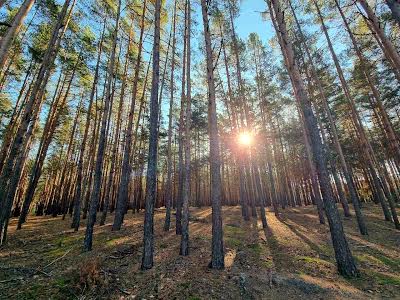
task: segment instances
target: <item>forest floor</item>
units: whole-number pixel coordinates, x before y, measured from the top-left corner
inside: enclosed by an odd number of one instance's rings
[[[81,250],[85,230],[83,226],[78,232],[70,230],[70,218],[30,217],[22,231],[15,231],[16,220],[12,220],[9,227],[9,241],[7,246],[0,250],[0,299],[232,299],[400,299],[400,232],[395,230],[391,223],[383,221],[379,207],[370,205],[363,210],[367,220],[369,236],[361,236],[357,230],[355,217],[344,220],[346,234],[361,274],[359,278],[345,279],[337,274],[328,226],[319,224],[314,207],[294,208],[283,210],[278,220],[271,212],[267,213],[269,229],[263,230],[260,222],[242,222],[240,207],[223,207],[224,224],[225,270],[212,270],[207,267],[210,257],[211,235],[211,208],[191,208],[190,237],[190,255],[186,257],[179,256],[180,236],[176,236],[174,227],[167,233],[162,230],[165,209],[158,209],[155,213],[155,261],[153,270],[140,271],[142,247],[143,213],[126,215],[124,226],[119,232],[111,232],[113,214],[109,216],[105,226],[95,228],[93,251],[83,254]]]

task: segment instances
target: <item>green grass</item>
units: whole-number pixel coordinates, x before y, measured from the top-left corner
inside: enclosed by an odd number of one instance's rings
[[[228,236],[235,235],[244,235],[245,231],[242,228],[230,225],[225,225],[224,227],[224,231],[225,235],[230,235]]]
[[[297,256],[297,259],[305,262],[310,264],[325,265],[331,265],[331,263],[327,261],[323,260],[319,258],[307,256]]]
[[[381,273],[375,272],[373,272],[373,276],[377,281],[380,285],[399,285],[400,287],[400,276],[392,275],[386,275]]]
[[[261,245],[257,243],[252,244],[248,245],[248,247],[252,253],[258,256],[262,253],[262,249],[263,250]]]
[[[54,245],[55,243],[55,248],[47,252],[47,255],[52,258],[55,258],[64,255],[67,250],[80,242],[81,237],[80,237],[76,235],[71,235],[69,236],[61,236],[56,239]]]
[[[396,269],[400,269],[400,259],[392,259],[387,257],[383,255],[378,255],[380,254],[376,255],[376,258],[386,265],[387,266]]]
[[[231,248],[241,248],[244,246],[243,241],[242,242],[245,232],[242,228],[231,225],[229,225],[229,224],[224,226],[224,230],[225,240],[226,245]]]
[[[367,263],[371,264],[372,263],[376,265],[382,266],[385,264],[382,261],[371,255],[366,253],[364,253],[355,256],[356,260],[363,263]]]
[[[230,237],[226,237],[225,240],[226,245],[231,248],[239,248],[243,247],[243,242],[241,240],[234,238]]]

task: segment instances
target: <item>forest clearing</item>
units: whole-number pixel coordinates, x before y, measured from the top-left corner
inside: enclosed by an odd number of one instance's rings
[[[162,229],[163,209],[156,210],[155,215],[155,263],[156,267],[148,272],[140,271],[140,260],[142,252],[143,213],[129,214],[123,229],[117,233],[109,231],[112,225],[111,217],[104,226],[95,230],[94,249],[90,254],[80,251],[84,235],[83,229],[75,233],[61,218],[34,218],[25,230],[17,233],[7,249],[0,256],[0,280],[4,298],[33,299],[86,299],[90,298],[107,299],[216,299],[374,299],[379,298],[396,299],[400,297],[400,259],[398,254],[400,235],[379,217],[378,207],[372,207],[365,210],[367,225],[372,228],[367,239],[356,231],[354,219],[344,219],[345,230],[361,273],[359,278],[346,280],[337,274],[328,229],[323,225],[316,225],[318,217],[313,207],[288,208],[278,220],[271,211],[267,213],[269,227],[265,230],[255,221],[247,223],[240,218],[240,207],[223,207],[225,246],[225,270],[211,270],[207,265],[210,256],[211,224],[211,208],[194,208],[191,213],[191,255],[186,257],[175,255],[179,250],[179,238],[173,231],[165,234]],[[9,230],[14,234],[16,225],[14,219]]]
[[[400,0],[0,0],[0,299],[366,299],[400,299]]]

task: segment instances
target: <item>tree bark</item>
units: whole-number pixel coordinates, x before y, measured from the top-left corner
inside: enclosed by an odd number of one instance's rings
[[[103,47],[103,40],[105,31],[106,23],[106,19],[104,22],[102,34],[100,40],[98,44],[98,53],[94,76],[87,111],[84,132],[79,152],[79,156],[77,170],[76,186],[74,198],[73,211],[73,220],[71,224],[71,228],[74,228],[74,231],[78,231],[80,223],[80,218],[82,198],[83,176],[84,170],[84,158],[89,131],[91,120],[92,115],[93,103],[94,99],[99,76],[99,70],[101,58]],[[96,120],[94,123],[96,124]]]
[[[223,236],[222,220],[221,197],[221,184],[220,161],[220,155],[218,129],[216,106],[216,102],[215,89],[213,56],[211,42],[211,36],[208,17],[208,8],[206,0],[201,0],[202,13],[206,51],[207,74],[208,92],[208,125],[210,145],[210,171],[211,181],[210,192],[212,207],[212,256],[210,266],[211,268],[220,269],[224,268],[224,259]]]
[[[132,140],[133,122],[135,106],[137,94],[139,76],[142,57],[143,36],[144,34],[146,7],[147,0],[144,0],[141,19],[141,26],[138,46],[138,50],[135,69],[129,115],[128,118],[128,125],[125,134],[125,141],[124,150],[121,173],[121,178],[118,190],[119,190],[117,200],[114,220],[112,230],[119,230],[123,222],[128,198],[128,189],[130,178],[131,169],[130,164],[132,149]]]
[[[4,166],[0,179],[0,222],[1,240],[0,244],[5,242],[6,236],[6,229],[12,205],[13,197],[7,197],[8,186],[10,182],[16,182],[17,177],[20,178],[16,171],[13,178],[13,169],[17,158],[21,156],[23,149],[22,145],[27,143],[31,136],[29,133],[34,126],[33,121],[39,113],[44,99],[45,88],[51,72],[51,67],[60,47],[61,40],[67,28],[75,2],[74,0],[68,14],[68,7],[72,0],[66,0],[60,13],[53,29],[52,36],[50,40],[34,85],[29,98],[26,104],[24,113],[10,149],[10,153]],[[60,34],[60,28],[63,28]],[[64,21],[64,26],[61,25]]]
[[[103,115],[102,117],[100,134],[95,167],[94,170],[94,177],[93,190],[90,201],[87,223],[83,248],[86,251],[91,251],[92,249],[93,228],[96,221],[96,215],[99,202],[102,177],[103,173],[104,155],[106,143],[106,132],[108,113],[110,109],[110,105],[112,100],[112,83],[115,77],[115,71],[116,49],[120,20],[121,4],[121,0],[118,1],[118,10],[115,24],[115,28],[113,32],[113,39],[109,64],[108,66],[107,73],[108,73]]]
[[[183,211],[182,226],[182,232],[180,248],[180,255],[186,256],[189,255],[189,205],[191,176],[191,172],[190,168],[191,164],[191,153],[190,155],[191,147],[191,99],[191,7],[190,0],[186,0],[187,18],[186,22],[187,24],[187,31],[186,38],[187,42],[186,61],[186,108],[184,128],[185,132],[184,140],[185,168],[183,184],[182,207]]]
[[[150,102],[150,131],[148,157],[146,191],[144,228],[143,245],[143,252],[141,268],[143,270],[149,269],[153,267],[154,246],[154,205],[156,197],[157,170],[158,122],[159,104],[158,100],[160,71],[159,65],[160,61],[160,30],[161,0],[155,0],[154,26],[153,55],[152,78],[152,84]]]
[[[285,58],[285,63],[292,82],[294,92],[302,110],[307,127],[309,131],[313,154],[317,169],[321,185],[321,191],[323,195],[326,213],[328,220],[339,273],[345,276],[353,277],[359,275],[348,244],[345,236],[341,219],[335,203],[328,173],[326,159],[323,153],[323,148],[316,120],[309,100],[296,62],[294,58],[294,54],[291,41],[289,39],[284,18],[284,13],[281,8],[278,0],[270,0],[268,3],[270,10],[271,17],[276,19],[278,27],[277,34],[281,37],[279,39],[282,51]]]
[[[32,7],[35,0],[25,0],[21,5],[11,24],[11,27],[7,30],[5,34],[0,41],[0,70],[2,70],[6,59],[13,41],[15,37],[18,33],[21,27],[26,16]]]
[[[388,59],[392,61],[396,69],[400,71],[400,56],[396,49],[390,40],[386,36],[381,24],[374,12],[367,2],[366,0],[357,0],[365,11],[367,15],[366,20],[371,26],[373,30],[373,34],[377,35],[382,43],[383,47],[387,50]]]
[[[164,226],[164,231],[169,231],[170,227],[171,211],[172,194],[173,190],[172,181],[173,166],[172,155],[172,124],[173,116],[174,94],[175,90],[174,79],[176,48],[176,20],[177,0],[175,0],[174,3],[173,29],[172,55],[171,62],[170,90],[169,116],[168,121],[168,130],[167,153],[167,177],[165,193],[165,198],[166,214]]]

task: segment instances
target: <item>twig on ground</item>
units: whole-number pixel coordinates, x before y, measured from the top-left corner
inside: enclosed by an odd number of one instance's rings
[[[68,250],[61,256],[57,258],[42,268],[43,269],[44,269],[52,265],[56,262],[60,260],[66,256],[73,248],[73,247]]]

